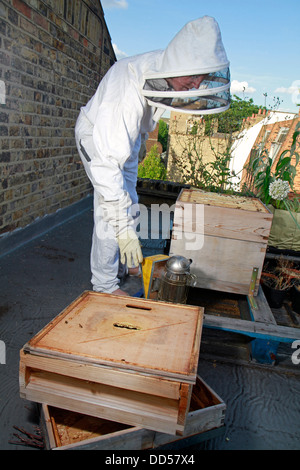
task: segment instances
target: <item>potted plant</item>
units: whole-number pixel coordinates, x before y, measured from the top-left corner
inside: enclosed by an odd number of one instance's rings
[[[280,308],[285,300],[289,297],[289,301],[295,297],[295,306],[297,303],[297,297],[298,288],[294,296],[294,291],[300,284],[300,277],[299,262],[288,259],[281,255],[279,258],[272,260],[266,260],[264,263],[261,279],[261,283],[270,307]],[[293,310],[297,311],[293,305]]]
[[[292,281],[282,274],[268,273],[263,272],[261,278],[261,283],[269,305],[272,308],[280,308],[283,304],[284,300],[286,300],[288,293],[292,286]]]
[[[291,281],[292,286],[290,290],[290,297],[292,308],[296,313],[300,313],[300,271],[299,267],[300,263],[286,262],[286,265],[282,267],[282,273],[285,277]]]
[[[300,132],[300,123],[298,123],[294,131],[291,149],[282,152],[276,164],[265,149],[257,157],[250,161],[246,168],[252,191],[266,204],[273,214],[273,220],[269,240],[269,245],[281,249],[290,249],[296,251],[300,251],[300,199],[297,195],[291,196],[294,186],[294,182],[300,157],[299,153],[296,150],[297,142]]]

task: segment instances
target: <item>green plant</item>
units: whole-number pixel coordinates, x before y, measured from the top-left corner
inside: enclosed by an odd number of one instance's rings
[[[146,178],[164,180],[166,179],[166,169],[163,162],[162,163],[161,157],[158,151],[157,145],[154,145],[150,150],[150,151],[143,161],[139,164],[138,169],[138,177],[142,178]]]
[[[300,121],[296,126],[293,136],[291,148],[286,150],[281,153],[276,164],[270,156],[268,151],[264,149],[255,157],[251,159],[249,163],[246,167],[247,174],[248,174],[246,186],[251,190],[266,204],[270,204],[277,208],[287,210],[291,212],[298,210],[300,206],[299,197],[295,197],[291,201],[288,197],[289,192],[293,190],[294,186],[294,182],[300,157],[299,153],[296,150],[297,142],[300,132]]]
[[[214,124],[212,120],[209,121],[209,127],[206,122],[194,120],[189,122],[188,134],[183,138],[180,133],[175,133],[176,139],[176,155],[173,151],[172,158],[173,167],[177,178],[182,182],[190,184],[195,187],[209,191],[218,192],[232,192],[234,189],[234,184],[231,180],[236,176],[234,172],[230,170],[229,165],[231,158],[230,150],[232,141],[230,133],[223,138],[225,139],[214,138],[213,132],[209,131]]]
[[[165,152],[167,149],[168,137],[168,126],[165,121],[161,120],[159,120],[158,138],[158,142],[160,142],[161,143],[163,152]]]
[[[246,125],[245,118],[257,113],[262,108],[254,104],[252,99],[242,99],[235,95],[231,96],[231,104],[228,110],[218,115],[206,115],[201,119],[194,118],[193,120],[188,121],[186,132],[182,131],[183,125],[179,122],[172,122],[176,129],[171,134],[171,145],[169,153],[170,163],[168,167],[170,172],[169,177],[176,178],[176,180],[184,182],[205,190],[219,192],[230,192],[239,191],[238,175],[230,168],[232,144],[236,137]]]
[[[218,132],[225,133],[229,133],[238,132],[242,130],[243,122],[244,119],[258,113],[259,109],[263,109],[261,106],[255,105],[252,98],[248,99],[242,99],[235,95],[234,94],[231,98],[230,108],[226,111],[218,116],[217,121],[217,128]],[[211,123],[216,119],[214,115],[208,116],[205,117],[206,135],[210,132],[211,127]]]

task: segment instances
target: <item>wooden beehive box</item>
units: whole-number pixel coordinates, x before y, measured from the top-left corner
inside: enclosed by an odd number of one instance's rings
[[[23,398],[92,416],[172,434],[183,433],[193,385],[196,381],[196,377],[204,310],[200,307],[177,305],[141,299],[86,291],[25,345],[20,352],[20,393]]]
[[[197,276],[196,287],[235,293],[257,295],[262,268],[272,221],[272,214],[260,200],[256,198],[205,192],[197,189],[183,189],[176,202],[175,208],[173,229],[170,250],[170,255],[181,255],[193,260],[190,271]]]
[[[201,377],[197,376],[196,383],[193,388],[190,407],[187,417],[184,433],[180,437],[111,421],[65,410],[49,406],[45,404],[42,405],[41,422],[45,434],[46,448],[53,450],[139,450],[154,449],[160,446],[191,437],[213,429],[221,428],[224,424],[226,405],[223,401],[205,382]]]

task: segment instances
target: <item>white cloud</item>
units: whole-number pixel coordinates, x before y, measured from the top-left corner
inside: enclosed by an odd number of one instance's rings
[[[113,43],[112,45],[117,58],[117,59],[121,59],[127,57],[127,54],[119,49],[117,45]]]
[[[126,9],[128,8],[128,4],[127,0],[101,0],[102,6],[104,8],[117,8]]]
[[[288,88],[284,87],[278,87],[275,91],[275,92],[280,93],[290,94],[291,96],[292,102],[298,106],[300,105],[300,80],[295,80]]]
[[[240,82],[236,80],[233,80],[231,83],[231,92],[232,94],[237,93],[244,93],[242,92],[249,93],[253,93],[257,90],[254,88],[249,86],[248,82],[244,81]]]
[[[300,82],[299,80],[298,83],[295,82],[290,86],[288,88],[284,87],[278,87],[275,91],[275,92],[280,93],[292,94],[296,92],[298,93],[299,92]]]
[[[274,92],[277,93],[289,93],[289,90],[290,86],[289,88],[283,87],[279,87],[277,88],[276,88]]]

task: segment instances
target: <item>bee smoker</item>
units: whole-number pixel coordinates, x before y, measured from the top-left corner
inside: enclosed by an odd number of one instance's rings
[[[196,281],[196,276],[190,273],[190,266],[193,261],[182,256],[175,255],[169,258],[165,265],[165,267],[160,283],[158,294],[158,300],[182,304],[186,303],[189,287],[195,285]]]

